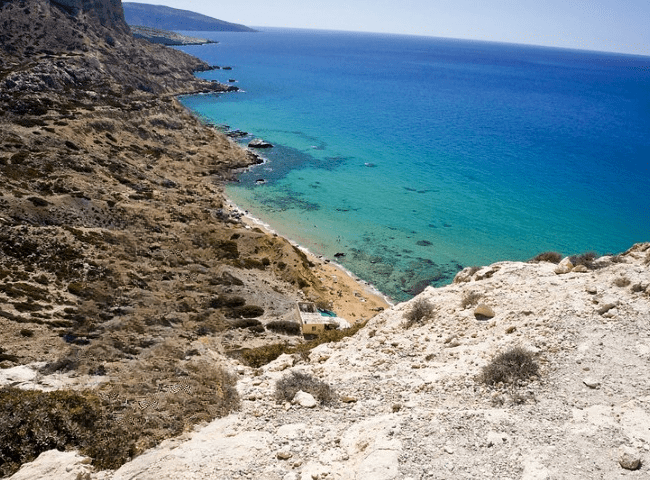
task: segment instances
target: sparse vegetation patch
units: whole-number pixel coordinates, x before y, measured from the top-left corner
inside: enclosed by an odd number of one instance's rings
[[[434,315],[434,308],[428,301],[423,298],[418,298],[413,302],[409,311],[405,315],[405,320],[404,327],[408,328],[425,323],[428,320]]]
[[[552,251],[544,252],[537,255],[530,260],[531,263],[548,262],[552,263],[557,264],[561,261],[563,257],[561,253]]]
[[[288,402],[292,401],[298,391],[302,391],[310,394],[322,404],[329,404],[335,402],[336,396],[330,385],[308,374],[296,371],[292,371],[291,373],[284,375],[281,379],[276,382],[275,393],[277,402]]]
[[[479,378],[481,382],[490,385],[501,383],[515,385],[524,382],[534,376],[538,375],[539,367],[532,353],[524,348],[517,346],[495,356],[483,369]]]

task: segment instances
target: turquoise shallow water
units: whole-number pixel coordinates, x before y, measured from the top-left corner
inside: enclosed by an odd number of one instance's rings
[[[640,241],[650,241],[650,58],[420,37],[276,29],[266,29],[258,34],[201,33],[221,43],[182,48],[212,64],[233,66],[233,70],[204,72],[202,76],[224,82],[234,79],[243,91],[238,93],[184,97],[183,103],[209,122],[247,131],[276,145],[262,154],[270,161],[241,175],[239,183],[227,186],[227,196],[278,231],[317,253],[331,257],[341,252],[338,262],[398,301],[408,298],[426,285],[447,284],[462,266],[485,264],[500,260],[525,260],[542,251],[553,250],[568,254],[594,250],[600,253],[619,252]]]

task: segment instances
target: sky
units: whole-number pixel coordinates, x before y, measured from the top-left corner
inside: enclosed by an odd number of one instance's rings
[[[134,0],[138,3],[149,3],[198,12],[218,19],[254,27],[282,27],[391,33],[529,44],[635,54],[650,56],[650,0],[398,0],[307,0],[242,0],[217,2],[213,0]]]

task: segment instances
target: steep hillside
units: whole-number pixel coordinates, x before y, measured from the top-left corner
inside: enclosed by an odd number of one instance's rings
[[[263,326],[293,312],[296,301],[307,298],[334,306],[338,312],[355,312],[356,319],[369,318],[386,304],[351,282],[334,282],[317,263],[287,241],[241,223],[241,213],[232,210],[222,195],[221,182],[233,177],[233,170],[260,160],[189,114],[175,99],[175,94],[204,92],[217,95],[233,88],[197,79],[192,72],[210,67],[185,53],[132,38],[113,1],[51,3],[45,0],[2,1],[0,9],[0,379],[0,475],[15,471],[19,464],[50,448],[83,447],[98,467],[118,466],[131,456],[199,422],[228,413],[239,405],[232,377],[219,368],[220,359],[268,343],[300,344],[300,338],[268,330]],[[125,424],[124,406],[177,383],[178,378],[193,393],[191,401],[163,403],[146,425]],[[24,390],[11,387],[25,371],[38,375]],[[102,393],[120,388],[119,398]],[[31,390],[66,390],[45,394]]]
[[[123,4],[126,21],[129,25],[136,25],[149,27],[166,30],[211,31],[253,32],[256,31],[243,25],[231,23],[220,20],[188,10],[183,10],[164,6],[139,3],[125,2]]]
[[[309,480],[510,479],[536,480],[647,479],[650,475],[650,308],[650,243],[636,245],[623,255],[592,260],[585,256],[574,259],[575,264],[502,262],[461,272],[452,286],[428,288],[416,298],[377,315],[358,334],[339,343],[322,345],[306,356],[284,355],[258,371],[233,363],[230,368],[238,373],[242,411],[212,422],[146,452],[113,472],[93,473],[91,477],[100,480],[221,479]],[[46,478],[43,472],[57,468],[63,480],[90,471],[82,457],[51,452],[15,476],[15,480]]]

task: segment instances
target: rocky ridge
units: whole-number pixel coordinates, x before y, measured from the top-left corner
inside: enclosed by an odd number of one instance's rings
[[[238,387],[242,400],[242,410],[161,444],[113,472],[91,472],[82,458],[62,460],[71,470],[95,479],[246,479],[283,480],[350,479],[359,480],[479,478],[518,479],[641,479],[649,477],[650,443],[650,321],[650,244],[638,244],[622,255],[597,259],[587,270],[556,274],[557,264],[506,262],[460,272],[452,286],[425,289],[418,297],[375,316],[362,331],[340,343],[317,346],[307,358],[284,356],[256,371],[231,362],[229,367],[239,375]],[[523,385],[480,383],[481,370],[497,353],[519,345],[533,354],[540,367],[539,375]],[[338,401],[328,404],[276,401],[275,383],[290,371],[304,372],[330,384],[337,392]],[[406,329],[405,316],[422,300],[433,306],[432,317]],[[38,460],[12,478],[40,478],[38,472],[57,464]],[[495,316],[481,321],[474,313],[479,302],[491,307]]]

